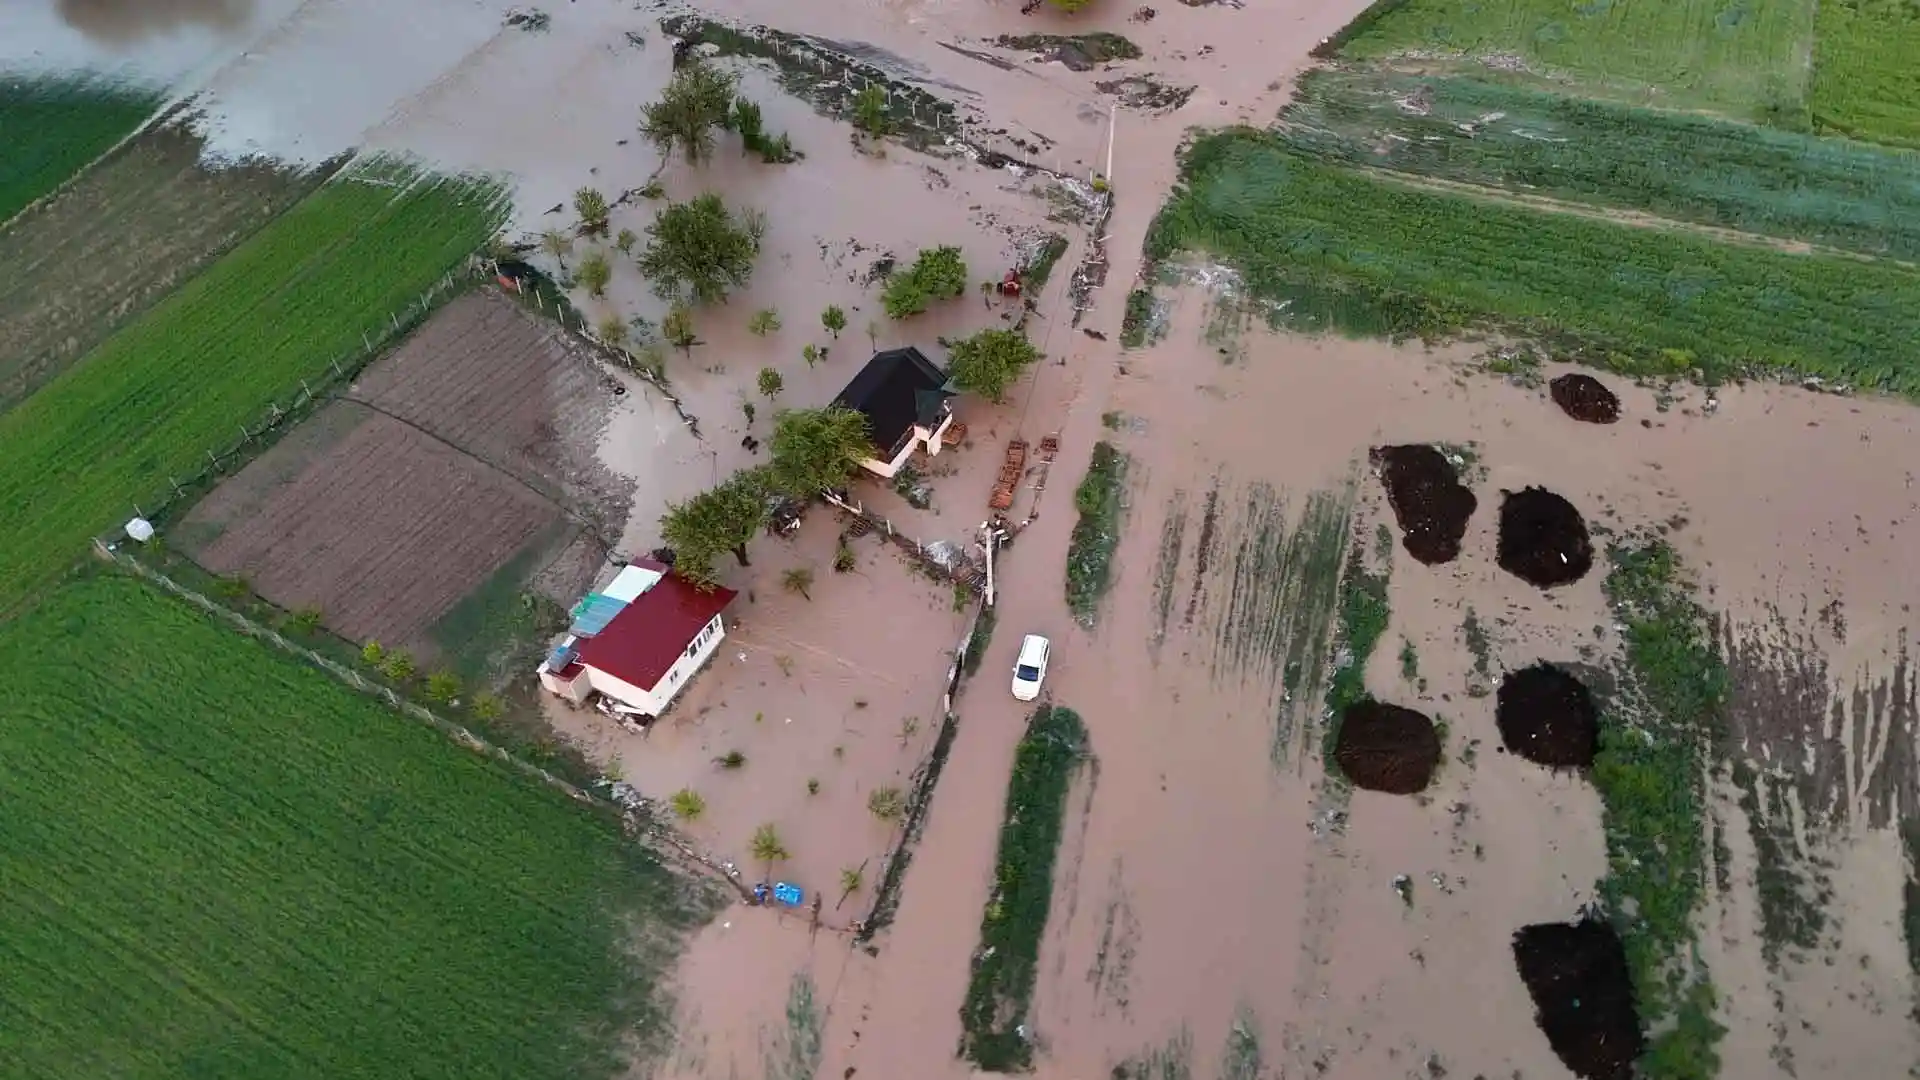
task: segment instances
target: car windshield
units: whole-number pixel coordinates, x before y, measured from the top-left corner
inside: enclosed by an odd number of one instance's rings
[[[1016,667],[1016,679],[1025,682],[1035,682],[1039,680],[1040,670],[1034,665],[1023,664]]]

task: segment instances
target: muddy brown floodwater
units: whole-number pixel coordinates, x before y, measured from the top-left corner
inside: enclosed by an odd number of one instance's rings
[[[1052,637],[1051,697],[1084,717],[1096,762],[1074,781],[1027,1026],[1041,1080],[1127,1075],[1257,1076],[1564,1075],[1513,957],[1513,928],[1569,923],[1607,869],[1598,797],[1583,778],[1482,751],[1502,738],[1491,687],[1542,657],[1606,664],[1621,652],[1583,517],[1617,532],[1686,518],[1670,538],[1756,667],[1800,640],[1768,631],[1779,612],[1834,611],[1812,643],[1827,658],[1805,700],[1845,699],[1840,740],[1748,710],[1748,752],[1768,768],[1750,796],[1716,780],[1713,811],[1726,843],[1700,942],[1720,992],[1726,1076],[1887,1075],[1920,1055],[1900,932],[1901,846],[1876,807],[1904,788],[1887,779],[1811,801],[1789,775],[1817,743],[1834,786],[1911,763],[1911,680],[1894,678],[1920,581],[1912,569],[1920,431],[1910,408],[1771,386],[1613,390],[1641,426],[1569,424],[1545,389],[1487,377],[1468,351],[1277,335],[1241,319],[1224,345],[1210,327],[1231,276],[1203,263],[1165,298],[1163,341],[1124,353],[1116,343],[1143,242],[1189,127],[1271,121],[1312,48],[1365,4],[1163,5],[1152,22],[927,0],[721,0],[709,13],[835,39],[842,49],[983,119],[999,150],[1078,178],[1109,171],[1116,204],[1103,241],[1112,264],[1078,333],[1068,313],[1067,279],[1089,246],[1084,204],[1044,176],[864,141],[784,91],[766,63],[725,60],[805,159],[770,167],[723,140],[712,163],[659,172],[669,199],[710,191],[770,215],[758,273],[730,302],[695,314],[700,347],[667,356],[668,392],[626,375],[593,464],[633,493],[621,549],[652,547],[661,508],[754,461],[776,407],[827,402],[875,349],[968,334],[1014,315],[973,294],[904,323],[886,319],[864,274],[877,258],[955,243],[976,280],[994,279],[1049,232],[1070,240],[1028,330],[1046,357],[999,408],[961,398],[965,444],[926,463],[927,511],[872,483],[854,493],[918,538],[963,544],[974,538],[1008,440],[1059,437],[1059,458],[1022,467],[1013,518],[1028,524],[996,570],[998,628],[955,706],[960,720],[891,924],[863,951],[849,945],[899,826],[869,809],[875,792],[909,785],[934,741],[945,678],[963,621],[948,587],[914,576],[879,539],[854,541],[855,570],[832,573],[841,525],[817,509],[791,540],[758,540],[721,654],[649,739],[561,709],[557,721],[656,798],[686,787],[706,804],[686,828],[701,849],[824,897],[821,922],[773,908],[734,908],[693,940],[677,978],[677,1047],[651,1076],[959,1080],[959,1011],[988,898],[1011,760],[1028,709],[1005,692],[1020,635]],[[671,52],[653,14],[602,0],[551,5],[545,32],[507,27],[505,0],[266,0],[231,41],[188,26],[123,56],[37,16],[35,41],[0,40],[0,57],[79,57],[165,75],[198,90],[212,153],[316,161],[352,145],[417,153],[443,168],[492,171],[516,185],[515,238],[570,227],[572,192],[591,185],[615,201],[613,228],[643,231],[656,205],[638,194],[661,163],[636,132],[637,111],[667,80]],[[1439,766],[1418,798],[1325,784],[1320,708],[1342,564],[1355,536],[1384,582],[1389,624],[1359,676],[1366,692],[1444,722]],[[1476,488],[1516,493],[1497,514],[1469,514],[1443,566],[1374,537],[1389,513],[1364,471],[1373,446],[1474,445]],[[1102,439],[1127,459],[1113,583],[1089,629],[1063,603],[1074,488]],[[1774,881],[1783,838],[1819,853],[1826,868],[1818,949],[1763,950],[1759,880]],[[1084,73],[990,45],[1000,35],[1080,31],[1124,31],[1144,55]],[[664,307],[625,257],[603,297],[578,297],[591,322],[657,320]],[[747,840],[761,824],[776,827],[790,855],[777,866],[750,866]],[[544,268],[574,267],[597,243],[579,240]],[[776,401],[754,389],[762,367],[783,375]],[[829,304],[849,316],[837,337],[818,321]],[[785,588],[789,569],[813,573],[806,593]],[[699,417],[697,437],[665,397]],[[748,332],[763,309],[781,328]]]

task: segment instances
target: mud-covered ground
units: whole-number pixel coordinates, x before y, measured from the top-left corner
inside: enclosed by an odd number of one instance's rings
[[[1076,175],[1110,171],[1116,202],[1102,239],[1113,264],[1079,334],[1065,318],[1067,275],[1092,242],[1043,181],[890,144],[862,150],[761,65],[741,83],[807,158],[781,167],[733,156],[660,174],[671,199],[710,189],[769,213],[768,245],[752,287],[696,322],[703,346],[668,358],[668,382],[702,424],[697,441],[657,393],[627,395],[599,456],[636,489],[625,547],[643,547],[661,506],[752,460],[742,402],[763,365],[783,372],[789,404],[826,401],[876,345],[930,343],[1001,319],[972,295],[910,324],[887,323],[862,275],[880,255],[954,242],[976,278],[994,277],[1037,231],[1072,238],[1032,326],[1049,359],[997,410],[961,401],[974,441],[932,478],[933,510],[913,511],[873,484],[862,497],[943,540],[972,534],[1005,439],[1060,433],[1062,452],[1036,516],[998,567],[997,631],[957,705],[960,721],[891,926],[858,952],[840,932],[858,897],[822,921],[736,908],[695,941],[678,979],[681,1037],[665,1076],[961,1077],[959,1006],[988,898],[1010,762],[1026,713],[1003,689],[1021,633],[1052,636],[1051,697],[1084,717],[1096,762],[1072,788],[1028,1031],[1041,1077],[1564,1076],[1511,959],[1515,929],[1573,918],[1606,870],[1599,798],[1585,776],[1500,753],[1495,691],[1503,674],[1541,661],[1603,671],[1620,660],[1620,630],[1602,592],[1604,554],[1581,579],[1543,592],[1497,565],[1501,492],[1546,487],[1580,510],[1598,548],[1631,530],[1663,525],[1719,621],[1734,687],[1712,787],[1710,899],[1700,943],[1719,993],[1725,1076],[1893,1075],[1920,1056],[1901,920],[1906,873],[1896,826],[1914,807],[1914,706],[1903,633],[1920,583],[1911,572],[1915,416],[1907,407],[1764,387],[1656,391],[1607,380],[1621,402],[1617,423],[1582,424],[1555,407],[1542,380],[1506,381],[1460,353],[1267,335],[1209,267],[1150,316],[1152,347],[1121,351],[1124,299],[1187,127],[1271,118],[1310,49],[1363,5],[1164,5],[1150,22],[1128,22],[1124,4],[1069,19],[1013,6],[839,1],[801,16],[768,0],[727,0],[717,13],[804,34],[831,20],[836,47],[985,119],[1003,151]],[[654,15],[611,2],[555,6],[544,32],[505,25],[505,4],[433,0],[399,13],[363,0],[277,1],[226,40],[202,28],[154,40],[154,63],[206,90],[216,147],[314,160],[354,143],[415,150],[448,167],[505,171],[519,186],[518,232],[565,226],[576,187],[624,195],[658,164],[633,127],[668,70]],[[833,528],[818,510],[795,541],[760,541],[728,647],[651,740],[634,743],[583,713],[565,721],[652,795],[697,788],[709,809],[691,828],[701,845],[737,862],[752,828],[775,823],[792,854],[782,871],[837,899],[839,871],[861,866],[869,890],[890,839],[862,793],[903,781],[924,757],[961,620],[946,593],[867,549],[859,575],[818,573],[811,601],[778,588],[782,568],[830,556]],[[1417,797],[1350,790],[1326,778],[1321,755],[1343,566],[1383,578],[1388,625],[1364,669],[1364,690],[1443,726],[1439,772]],[[1439,444],[1478,498],[1454,560],[1431,566],[1406,555],[1367,459],[1372,447]],[[1115,579],[1087,628],[1069,616],[1062,589],[1074,515],[1066,497],[1102,438],[1126,456]],[[991,44],[1001,34],[1122,31],[1144,55],[1083,73]],[[657,303],[628,266],[589,316],[657,317]],[[305,91],[347,55],[367,74],[320,96]],[[50,56],[100,52],[72,33],[47,29]],[[836,342],[817,325],[825,304],[845,306],[850,325]],[[745,331],[758,309],[778,309],[784,329],[763,340]],[[647,202],[620,203],[614,229],[644,226]],[[805,343],[830,347],[817,367],[799,357]],[[730,748],[747,759],[739,771],[712,765]]]

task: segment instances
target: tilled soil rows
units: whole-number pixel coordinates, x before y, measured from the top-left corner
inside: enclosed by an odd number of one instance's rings
[[[1540,487],[1530,487],[1518,492],[1503,492],[1498,541],[1498,564],[1510,573],[1543,589],[1574,583],[1586,575],[1592,567],[1594,552],[1589,532],[1579,511],[1566,498]]]
[[[1586,1080],[1630,1080],[1644,1046],[1625,951],[1614,929],[1603,921],[1587,920],[1575,924],[1557,923],[1528,925],[1515,933],[1512,946],[1516,967],[1536,1007],[1536,1019],[1557,1056],[1573,1074]]]
[[[1598,750],[1598,711],[1588,687],[1572,674],[1551,664],[1541,663],[1506,675],[1497,691],[1496,723],[1506,750],[1527,760],[1553,769],[1590,767]]]
[[[1344,711],[1335,747],[1335,761],[1346,776],[1359,788],[1390,794],[1414,794],[1424,790],[1431,781],[1440,759],[1441,745],[1437,730],[1427,715],[1399,706],[1368,700],[1351,705]]]
[[[1458,557],[1469,520],[1477,508],[1477,496],[1460,482],[1455,467],[1440,450],[1431,445],[1413,444],[1375,448],[1370,456],[1387,491],[1391,508],[1402,533],[1404,549],[1417,560],[1428,565],[1445,564]]]
[[[1619,398],[1600,381],[1586,374],[1570,373],[1554,378],[1549,385],[1550,397],[1568,416],[1584,422],[1600,424],[1612,424],[1618,420],[1620,412]]]

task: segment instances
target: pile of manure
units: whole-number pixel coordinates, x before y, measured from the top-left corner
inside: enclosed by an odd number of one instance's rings
[[[1600,381],[1586,374],[1571,373],[1554,378],[1549,385],[1551,398],[1565,413],[1576,420],[1599,424],[1612,424],[1618,420],[1620,412],[1619,398]]]
[[[1590,536],[1580,512],[1561,495],[1536,486],[1517,492],[1503,492],[1498,539],[1498,564],[1510,573],[1543,589],[1577,582],[1592,568],[1594,552]]]
[[[1612,926],[1593,917],[1577,923],[1531,924],[1514,933],[1512,948],[1518,972],[1536,1008],[1536,1021],[1558,1058],[1573,1074],[1586,1080],[1630,1080],[1645,1045],[1633,996],[1632,982],[1624,949]]]
[[[1356,787],[1389,794],[1415,794],[1427,788],[1439,763],[1442,748],[1438,733],[1429,717],[1410,709],[1366,699],[1344,709],[1334,751],[1335,763]]]
[[[1569,671],[1544,662],[1506,675],[1499,687],[1496,704],[1496,723],[1505,749],[1521,758],[1554,769],[1591,767],[1598,748],[1598,710],[1586,685]]]
[[[1425,565],[1449,563],[1459,555],[1466,527],[1478,504],[1474,492],[1460,483],[1455,467],[1440,450],[1431,445],[1412,444],[1375,448],[1370,456],[1386,489],[1393,514],[1403,534],[1403,546],[1411,556]]]

